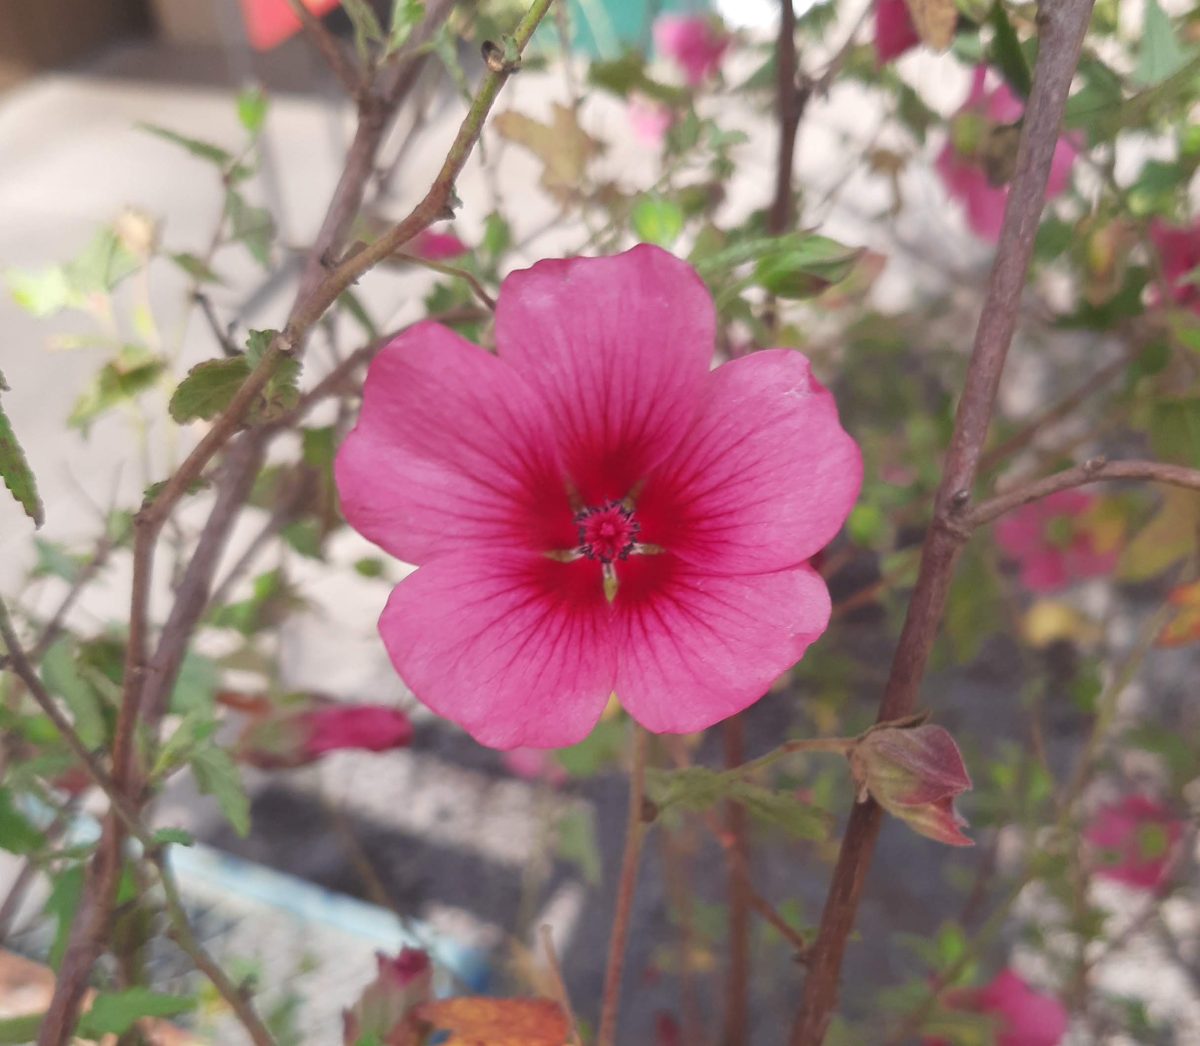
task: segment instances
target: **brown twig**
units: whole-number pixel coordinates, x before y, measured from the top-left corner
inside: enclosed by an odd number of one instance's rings
[[[1150,461],[1109,461],[1101,456],[1089,460],[1080,465],[1034,481],[981,503],[963,516],[962,525],[970,529],[985,525],[1011,510],[1055,492],[1099,481],[1126,480],[1146,480],[1200,491],[1200,471],[1182,466]]]
[[[350,97],[357,100],[366,88],[366,81],[361,70],[350,58],[337,39],[301,0],[286,0],[289,6],[300,21],[304,30],[317,48],[344,89]]]
[[[544,924],[539,929],[539,934],[546,957],[547,965],[555,991],[555,996],[567,1019],[568,1023],[570,1046],[583,1046],[576,1017],[571,1003],[554,943],[550,926]]]
[[[1039,8],[1040,41],[1032,89],[1024,118],[1014,177],[1006,209],[1004,223],[975,338],[975,342],[934,509],[934,517],[925,540],[919,572],[879,710],[879,721],[899,718],[915,710],[922,677],[942,619],[953,570],[966,536],[958,522],[969,501],[1007,352],[1012,339],[1044,199],[1048,175],[1068,95],[1092,7],[1092,0],[1053,0]],[[790,1038],[791,1046],[816,1046],[823,1040],[838,997],[839,975],[883,815],[875,802],[853,805],[810,959],[801,1005]]]
[[[606,968],[597,1046],[615,1046],[621,987],[627,941],[629,933],[642,846],[647,827],[644,808],[645,776],[649,737],[645,730],[634,724],[627,827],[612,930]]]
[[[779,235],[790,229],[794,216],[792,178],[797,131],[811,92],[811,85],[800,86],[797,82],[798,64],[795,37],[796,17],[792,0],[781,0],[781,15],[776,47],[777,81],[776,86],[776,108],[779,130],[774,197],[768,215],[767,227],[770,234]]]

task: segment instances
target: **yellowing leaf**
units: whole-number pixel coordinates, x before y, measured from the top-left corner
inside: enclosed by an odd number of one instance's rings
[[[577,191],[589,160],[601,151],[601,144],[580,128],[574,111],[569,107],[555,104],[551,124],[542,123],[522,113],[511,110],[494,117],[493,126],[502,136],[532,152],[544,165],[541,183],[548,192],[561,199],[568,198]]]
[[[1022,633],[1028,643],[1037,648],[1043,648],[1057,641],[1071,641],[1086,645],[1100,639],[1100,630],[1096,624],[1069,604],[1053,600],[1039,600],[1030,606],[1022,621]]]
[[[1180,646],[1195,642],[1200,642],[1200,580],[1177,587],[1169,594],[1168,601],[1176,610],[1157,638],[1156,645],[1162,647]]]
[[[420,1005],[412,1011],[417,1019],[452,1034],[443,1046],[565,1046],[569,1033],[567,1019],[558,1003],[544,999],[499,999],[483,997],[458,997]]]
[[[1120,580],[1134,582],[1146,580],[1155,576],[1190,554],[1197,544],[1197,535],[1200,530],[1200,494],[1180,488],[1168,488],[1164,492],[1162,505],[1158,512],[1142,530],[1136,534],[1125,549],[1118,566],[1117,575]]]
[[[949,47],[954,38],[957,19],[955,0],[906,0],[914,25],[921,40],[935,50],[943,51]]]

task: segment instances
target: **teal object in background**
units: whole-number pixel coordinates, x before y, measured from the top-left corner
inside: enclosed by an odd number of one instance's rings
[[[574,48],[593,57],[609,60],[617,58],[630,47],[639,48],[648,54],[651,48],[651,27],[654,20],[660,13],[675,12],[704,14],[710,11],[712,6],[710,0],[570,0],[569,8]]]

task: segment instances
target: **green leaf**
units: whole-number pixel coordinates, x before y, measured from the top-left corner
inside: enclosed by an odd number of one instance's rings
[[[635,206],[631,216],[633,229],[640,240],[669,248],[677,241],[684,228],[684,213],[676,202],[656,196],[643,196]]]
[[[217,727],[217,723],[208,712],[193,711],[184,715],[175,729],[162,745],[158,752],[151,773],[152,778],[159,779],[165,777],[190,761],[193,753],[211,738]]]
[[[204,361],[191,369],[172,395],[168,409],[173,419],[180,424],[196,419],[212,420],[226,409],[250,373],[250,365],[244,356]]]
[[[127,248],[111,227],[99,229],[81,254],[62,268],[73,293],[80,297],[98,293],[109,293],[123,280],[141,267],[141,259]]]
[[[367,0],[343,0],[342,8],[350,19],[354,29],[356,50],[361,61],[366,63],[370,56],[370,44],[375,43],[382,43],[385,37],[375,12]]]
[[[166,369],[166,362],[142,346],[131,344],[123,346],[117,357],[104,365],[98,372],[75,404],[68,418],[68,425],[86,431],[97,418],[120,404],[128,402],[155,385]]]
[[[860,250],[849,248],[826,237],[811,234],[801,241],[768,253],[759,259],[755,267],[755,281],[769,292],[783,298],[801,299],[819,293],[847,276],[860,256]]]
[[[139,129],[183,148],[192,155],[226,169],[231,167],[235,158],[230,152],[211,143],[189,137],[164,127],[144,122],[137,124]]]
[[[55,939],[51,946],[47,961],[53,969],[58,970],[66,949],[72,924],[83,894],[84,868],[81,864],[69,866],[53,878],[51,890],[43,910],[57,921]]]
[[[591,85],[626,99],[632,91],[642,94],[653,100],[677,107],[685,105],[689,101],[687,91],[681,88],[664,84],[646,74],[644,57],[638,52],[630,51],[617,60],[592,62],[588,71],[588,80]]]
[[[1140,51],[1137,64],[1132,76],[1134,82],[1144,86],[1153,86],[1161,83],[1182,69],[1189,59],[1189,53],[1179,42],[1169,19],[1156,0],[1145,0],[1144,20]]]
[[[36,480],[23,449],[17,439],[9,419],[0,403],[0,478],[14,498],[22,507],[26,515],[39,527],[44,523],[44,508],[37,489]],[[7,389],[2,373],[0,375],[0,389]]]
[[[16,304],[37,318],[49,316],[73,305],[75,300],[64,268],[56,266],[40,270],[8,270],[5,274],[5,281]]]
[[[192,847],[195,842],[194,838],[190,833],[183,829],[175,827],[164,827],[154,832],[152,840],[155,844],[161,846],[170,844]]]
[[[413,29],[421,23],[425,13],[423,0],[393,0],[392,10],[386,52],[391,53],[402,47],[407,41]]]
[[[142,987],[136,987],[118,992],[97,994],[90,1009],[81,1018],[78,1027],[78,1034],[87,1038],[99,1038],[106,1035],[121,1035],[130,1030],[139,1019],[147,1017],[169,1018],[191,1011],[196,1005],[196,1000],[189,997],[164,994]]]
[[[237,833],[244,838],[248,834],[250,826],[250,804],[244,789],[239,769],[226,751],[213,745],[206,745],[192,753],[190,762],[198,787],[202,793],[214,796],[223,813]]]
[[[571,777],[591,777],[616,764],[625,747],[627,736],[627,726],[618,716],[601,720],[585,740],[573,746],[555,751],[555,758]]]
[[[0,1019],[0,1046],[21,1046],[35,1041],[43,1019],[44,1014],[31,1014],[29,1015]]]
[[[13,802],[11,792],[7,789],[0,789],[0,848],[15,854],[27,855],[36,851],[42,846],[44,841],[42,833],[22,814],[17,810]]]
[[[385,564],[383,560],[377,557],[364,557],[357,560],[354,564],[354,568],[357,573],[363,577],[368,578],[378,578],[383,576],[385,571]]]
[[[72,650],[72,641],[64,637],[53,643],[45,653],[40,668],[42,679],[51,693],[64,699],[71,712],[75,731],[89,749],[99,748],[105,741],[108,735],[103,699],[81,674]]]
[[[221,283],[220,278],[210,266],[203,259],[196,255],[188,252],[182,252],[169,255],[171,260],[188,275],[198,283]]]
[[[268,101],[266,93],[259,86],[253,86],[240,91],[237,97],[237,112],[238,118],[243,127],[253,136],[257,137],[261,130],[267,113]]]
[[[829,832],[829,817],[824,811],[801,801],[792,791],[774,791],[743,780],[734,780],[729,792],[729,798],[741,803],[751,817],[772,829],[780,829],[797,838],[817,840],[825,838]]]
[[[595,818],[591,806],[574,806],[562,814],[556,825],[557,853],[560,859],[578,868],[585,882],[592,886],[598,886],[602,879],[602,860],[596,832]]]
[[[995,62],[1010,87],[1021,99],[1027,99],[1031,88],[1031,74],[1018,38],[1009,20],[1003,3],[997,0],[992,7],[990,19],[994,32],[992,47]]]
[[[271,248],[275,233],[274,221],[269,211],[264,208],[252,205],[237,191],[231,189],[228,194],[227,205],[230,217],[232,235],[234,239],[242,243],[263,268],[271,268]]]
[[[219,667],[213,660],[190,649],[183,659],[171,697],[170,708],[173,713],[185,715],[189,713],[211,714],[214,707],[214,698],[220,679]]]
[[[1157,457],[1195,467],[1200,466],[1200,398],[1193,397],[1169,400],[1161,400],[1153,405],[1150,426],[1151,444]]]

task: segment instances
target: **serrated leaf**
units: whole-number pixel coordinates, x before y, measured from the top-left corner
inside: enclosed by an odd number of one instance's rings
[[[137,124],[138,129],[181,147],[194,156],[212,163],[222,168],[229,168],[234,160],[234,156],[226,150],[214,144],[190,137],[157,125],[143,122]]]
[[[41,676],[50,693],[63,698],[71,712],[75,731],[89,749],[99,748],[107,738],[108,732],[102,698],[80,673],[72,649],[72,640],[64,637],[52,644],[45,652],[40,667]]]
[[[794,792],[774,791],[746,781],[736,781],[730,789],[729,798],[741,803],[751,817],[772,829],[780,829],[797,838],[808,839],[824,839],[829,833],[829,819],[825,812],[809,804],[801,802]]]
[[[755,281],[770,293],[782,298],[801,299],[818,294],[847,276],[862,253],[826,237],[811,235],[792,245],[767,253],[757,261],[754,272]]]
[[[53,877],[51,889],[44,906],[44,911],[57,921],[55,937],[50,949],[47,961],[53,969],[58,970],[67,946],[70,932],[83,893],[84,869],[82,865],[72,865]]]
[[[15,807],[10,790],[0,788],[0,848],[15,854],[23,855],[33,853],[41,847],[44,841],[42,833],[22,814]]]
[[[540,122],[516,110],[509,110],[495,117],[491,123],[497,133],[533,153],[544,164],[540,184],[558,199],[568,199],[578,193],[589,161],[601,151],[602,145],[580,128],[574,108],[554,103],[551,125]]]
[[[1161,83],[1182,69],[1189,59],[1189,54],[1179,42],[1169,19],[1157,0],[1145,0],[1144,19],[1139,56],[1132,78],[1137,83],[1144,86],[1153,86]]]
[[[13,497],[36,526],[40,527],[44,521],[44,507],[37,489],[36,479],[22,447],[17,439],[9,419],[0,403],[0,478]],[[0,387],[4,379],[0,374]]]
[[[194,1009],[197,1003],[193,998],[159,993],[143,987],[135,987],[119,992],[97,994],[89,1010],[81,1017],[78,1027],[78,1034],[87,1038],[99,1038],[106,1035],[121,1035],[130,1030],[139,1019],[150,1017],[164,1018],[176,1016]]]
[[[208,360],[194,366],[175,390],[169,403],[169,412],[175,421],[182,424],[196,419],[211,420],[224,411],[250,373],[250,365],[244,356],[225,359]]]
[[[199,791],[214,797],[225,816],[239,836],[245,837],[250,831],[250,805],[242,781],[240,771],[227,752],[213,745],[205,745],[192,753],[190,762]]]
[[[134,398],[155,385],[166,370],[166,362],[139,345],[125,345],[117,356],[102,367],[76,402],[68,419],[68,425],[86,431],[95,420],[111,409]]]

